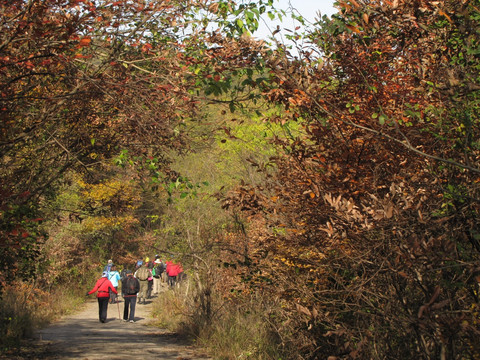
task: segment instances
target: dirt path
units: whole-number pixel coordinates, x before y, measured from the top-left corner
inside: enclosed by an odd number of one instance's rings
[[[96,299],[91,298],[79,312],[63,319],[57,323],[39,331],[38,336],[41,344],[46,345],[46,350],[43,355],[42,359],[80,359],[84,360],[103,359],[115,360],[120,359],[144,358],[168,360],[207,360],[208,358],[197,353],[176,335],[150,325],[150,313],[154,299],[148,301],[146,305],[136,304],[135,323],[130,323],[119,320],[119,308],[121,317],[123,317],[123,300],[118,304],[109,304],[106,323],[100,323],[98,317],[98,304]]]

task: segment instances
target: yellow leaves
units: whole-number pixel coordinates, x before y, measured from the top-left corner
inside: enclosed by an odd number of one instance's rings
[[[84,188],[83,195],[87,198],[94,201],[107,201],[111,200],[114,196],[126,197],[130,197],[134,196],[132,189],[127,186],[123,183],[117,180],[109,180],[104,183],[96,184],[88,184],[82,181],[81,179],[76,182],[83,188]]]
[[[296,268],[310,270],[310,271],[314,270],[311,264],[306,264],[294,261],[296,259],[288,259],[285,257],[275,257],[275,259],[276,259],[288,267],[292,268]]]
[[[127,216],[111,217],[106,217],[102,216],[98,217],[90,217],[86,218],[83,222],[83,230],[86,232],[90,232],[103,230],[125,228],[139,222],[131,215],[125,215]]]
[[[79,186],[83,191],[80,192],[82,196],[81,200],[83,203],[95,208],[108,207],[112,207],[113,211],[117,212],[123,209],[133,210],[138,208],[139,197],[134,188],[130,186],[130,183],[113,179],[104,181],[103,183],[95,184],[89,184],[85,182],[81,178],[77,178],[76,181]]]
[[[89,190],[85,191],[84,195],[96,201],[102,201],[109,200],[122,190],[123,186],[119,181],[109,181],[104,184],[92,185],[88,185]]]

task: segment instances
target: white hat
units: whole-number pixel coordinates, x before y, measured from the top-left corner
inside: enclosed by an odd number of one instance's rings
[[[161,260],[160,259],[157,259],[153,262],[157,264],[161,263]]]

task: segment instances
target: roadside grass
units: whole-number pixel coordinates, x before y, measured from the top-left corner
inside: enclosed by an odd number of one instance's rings
[[[184,336],[191,340],[198,348],[207,352],[213,359],[228,360],[252,359],[259,360],[279,360],[284,359],[278,345],[280,340],[269,324],[265,309],[259,305],[250,303],[246,306],[232,303],[223,303],[218,299],[213,299],[215,303],[213,307],[217,309],[208,320],[199,305],[195,301],[195,296],[185,290],[189,285],[182,284],[179,288],[162,293],[153,304],[152,314],[155,319],[155,325]]]
[[[152,309],[152,315],[154,319],[154,323],[156,326],[164,328],[170,331],[178,331],[178,326],[184,321],[185,315],[185,305],[181,296],[178,296],[179,292],[171,289],[165,289],[153,304]]]
[[[16,283],[5,288],[0,301],[0,355],[13,351],[21,346],[32,337],[35,330],[47,325],[57,319],[61,316],[69,313],[83,303],[83,300],[76,289],[58,288],[51,291],[47,291],[37,288],[34,284],[22,283]]]
[[[260,309],[253,309],[247,311],[231,306],[231,308],[223,311],[223,315],[213,319],[208,331],[200,331],[197,341],[198,345],[205,349],[217,359],[228,360],[239,359],[251,359],[259,360],[282,359],[282,355],[278,349],[278,340],[269,327],[268,323]]]

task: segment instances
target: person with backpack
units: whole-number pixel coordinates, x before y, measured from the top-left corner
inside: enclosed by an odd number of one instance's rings
[[[152,272],[154,278],[153,281],[153,293],[155,294],[159,294],[161,290],[161,278],[165,268],[163,263],[159,257],[158,256],[154,262],[155,266]]]
[[[139,281],[140,283],[140,287],[138,295],[138,304],[144,304],[146,303],[148,287],[148,279],[150,275],[149,269],[147,267],[142,261],[140,265],[136,271],[134,275]]]
[[[125,265],[120,273],[120,280],[123,284],[123,280],[126,279],[127,275],[126,275],[129,270],[127,266],[128,265]]]
[[[153,278],[154,262],[152,261],[147,261],[147,266],[149,273],[149,275],[147,279],[148,280],[147,295],[147,299],[150,299],[152,294],[153,288],[153,284],[154,276]]]
[[[104,267],[103,271],[105,272],[109,272],[110,271],[113,264],[113,260],[109,259],[107,263]]]
[[[122,293],[124,300],[124,308],[123,321],[128,321],[132,323],[134,322],[135,314],[135,310],[137,298],[137,294],[140,290],[140,284],[139,280],[134,277],[132,271],[126,269],[126,276],[122,283]]]
[[[118,286],[120,278],[120,274],[119,273],[116,269],[116,265],[112,264],[111,269],[108,273],[108,278],[111,282],[114,288],[118,291]],[[112,304],[117,302],[117,294],[111,291],[110,294],[110,303]]]
[[[97,297],[99,308],[99,322],[105,323],[107,316],[108,303],[110,295],[110,290],[117,294],[117,290],[113,286],[108,277],[108,273],[104,271],[101,278],[97,281],[93,289],[87,292],[86,295],[87,296],[96,292],[97,292]]]

